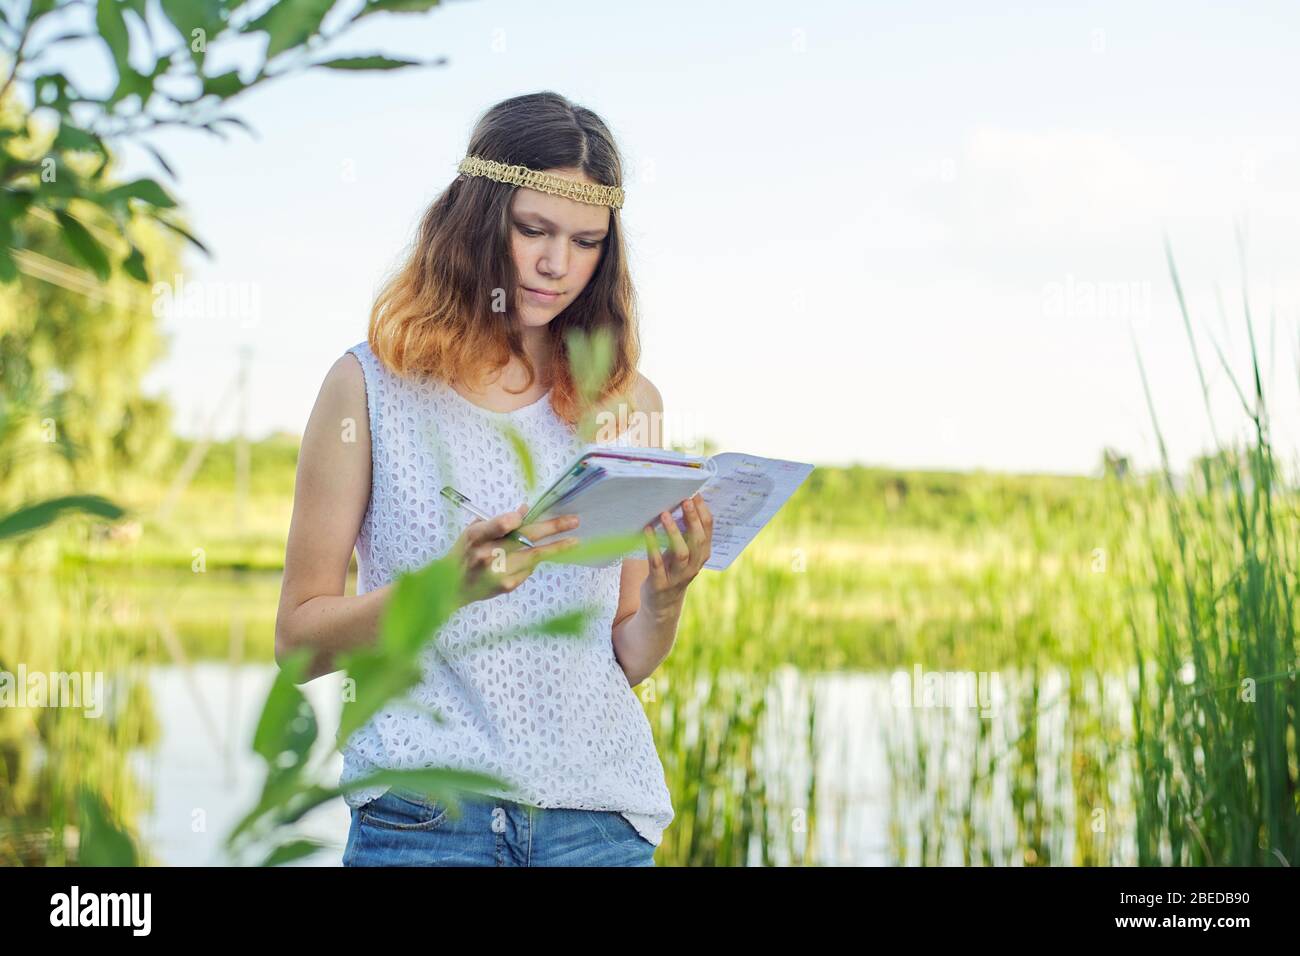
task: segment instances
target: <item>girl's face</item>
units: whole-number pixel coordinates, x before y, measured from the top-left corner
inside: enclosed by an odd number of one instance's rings
[[[584,203],[522,187],[516,190],[511,203],[510,220],[511,250],[517,272],[519,316],[525,326],[544,326],[576,298],[591,279],[599,263],[608,233],[611,211],[609,207]],[[595,184],[584,172],[576,168],[547,170],[567,178]]]

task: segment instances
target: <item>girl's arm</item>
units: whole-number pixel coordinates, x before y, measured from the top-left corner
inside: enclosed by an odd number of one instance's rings
[[[669,654],[675,642],[686,590],[710,557],[713,517],[699,492],[682,502],[683,514],[687,527],[685,537],[667,512],[658,519],[668,537],[668,549],[661,552],[650,525],[643,529],[647,550],[645,559],[624,558],[621,575],[619,599],[612,628],[612,639],[615,656],[633,688],[652,674]],[[650,419],[647,447],[662,447],[663,401],[657,388],[641,375],[637,405]]]
[[[362,595],[345,595],[346,580],[356,538],[368,504],[371,478],[370,438],[363,371],[357,359],[349,352],[338,359],[325,377],[303,437],[298,460],[292,518],[287,542],[282,587],[275,629],[275,656],[278,665],[293,651],[306,647],[316,651],[308,671],[307,680],[335,671],[334,656],[339,652],[375,642],[382,611],[392,589],[391,583]]]

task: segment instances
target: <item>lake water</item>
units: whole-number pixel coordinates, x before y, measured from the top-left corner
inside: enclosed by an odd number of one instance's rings
[[[221,841],[259,796],[265,765],[250,747],[264,701],[277,672],[275,665],[232,665],[202,661],[187,667],[161,666],[150,668],[149,685],[157,713],[161,715],[162,735],[156,747],[132,754],[134,769],[153,796],[153,806],[139,821],[142,839],[162,865],[223,865]],[[321,732],[312,759],[326,758],[324,780],[336,783],[343,757],[328,747],[339,721],[341,673],[316,679],[302,688],[316,713]],[[350,822],[349,810],[341,799],[319,807],[302,819],[301,834],[336,844],[336,852],[321,851],[302,865],[339,865]]]

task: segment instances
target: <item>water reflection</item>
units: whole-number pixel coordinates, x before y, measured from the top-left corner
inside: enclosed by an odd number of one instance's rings
[[[185,667],[156,665],[149,671],[148,686],[158,712],[165,715],[163,733],[156,747],[132,753],[133,767],[152,794],[152,805],[141,815],[140,835],[161,865],[223,865],[221,841],[260,796],[265,764],[250,746],[265,697],[277,672],[275,665],[204,662]],[[328,728],[337,728],[341,706],[341,673],[321,677],[302,687],[323,728],[311,759],[324,761],[326,781],[336,780],[343,760],[336,751],[329,758],[333,737]],[[299,825],[300,834],[334,844],[338,849],[319,853],[298,865],[338,865],[347,834],[350,813],[341,799],[311,811]]]

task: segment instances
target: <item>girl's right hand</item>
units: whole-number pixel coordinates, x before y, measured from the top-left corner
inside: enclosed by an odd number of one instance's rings
[[[461,606],[512,591],[525,581],[539,562],[558,553],[566,551],[580,543],[576,537],[564,537],[541,546],[527,547],[504,535],[516,530],[525,537],[534,541],[577,527],[580,519],[574,515],[564,515],[519,527],[529,507],[526,502],[518,508],[485,520],[477,517],[461,534],[452,547],[451,553],[457,555],[462,571]]]

